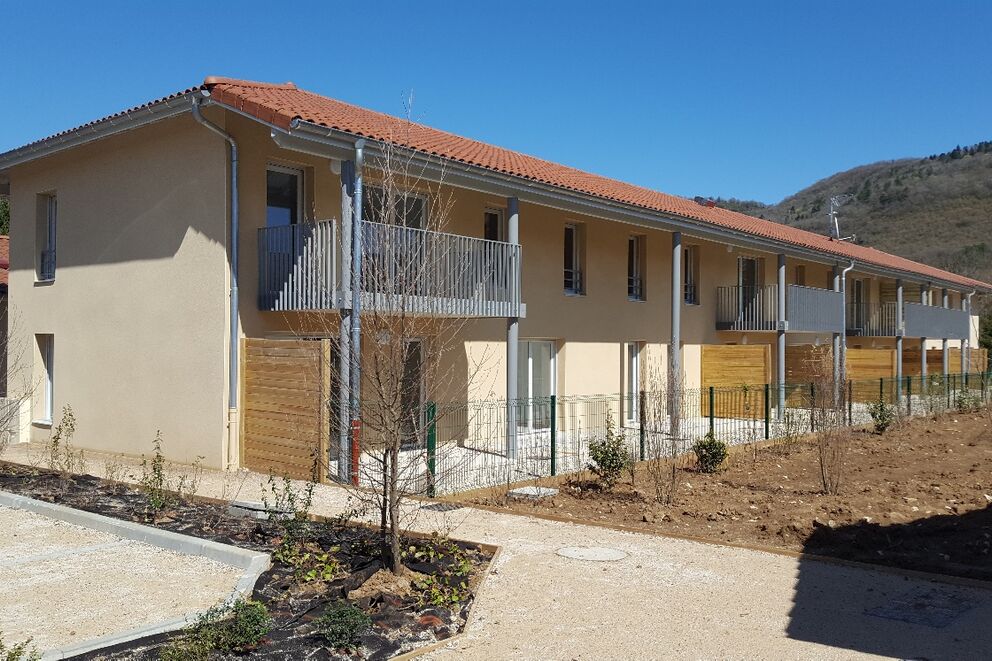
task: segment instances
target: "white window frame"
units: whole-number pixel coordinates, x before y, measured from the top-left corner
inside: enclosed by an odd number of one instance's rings
[[[640,362],[641,342],[626,342],[625,347],[625,367],[625,381],[624,385],[627,392],[627,404],[625,408],[625,422],[635,424],[639,423],[640,395]]]
[[[297,208],[296,212],[297,224],[301,224],[306,221],[305,196],[305,188],[306,182],[304,169],[295,167],[281,165],[274,163],[266,163],[266,178],[269,171],[293,175],[297,177]]]
[[[503,209],[495,207],[488,206],[484,209],[483,216],[484,225],[483,230],[483,235],[485,239],[485,216],[489,214],[493,214],[497,216],[497,236],[496,241],[505,242],[507,241],[507,229],[506,225],[505,212]]]
[[[518,393],[518,397],[528,401],[527,408],[526,424],[518,420],[518,426],[521,430],[530,432],[546,430],[550,427],[536,427],[534,423],[536,419],[534,401],[534,357],[533,346],[537,344],[546,344],[550,349],[549,353],[550,359],[550,395],[555,396],[557,392],[557,346],[554,340],[527,339],[519,341],[521,345],[518,350],[527,350],[527,393]],[[552,410],[551,415],[555,415]]]
[[[54,334],[37,334],[36,339],[44,371],[42,396],[43,394],[42,409],[43,416],[32,421],[36,424],[51,426],[54,415]]]
[[[633,234],[628,236],[628,262],[627,295],[628,300],[635,301],[642,301],[646,300],[643,262],[641,253],[644,249],[644,243],[645,239],[644,235]],[[635,296],[631,294],[630,289],[631,280],[638,280],[638,292]],[[629,263],[631,254],[633,255],[633,264]]]
[[[565,240],[565,236],[570,230],[572,233],[572,276],[573,287],[564,287],[565,294],[571,296],[580,296],[584,294],[586,289],[584,266],[582,259],[582,234],[580,225],[577,223],[569,222],[564,225],[563,244]],[[576,273],[577,275],[577,286],[575,286],[576,282]],[[563,263],[563,271],[565,270]]]
[[[36,271],[36,282],[51,282],[55,280],[57,261],[56,243],[57,233],[58,200],[55,192],[41,194],[45,199],[46,206],[45,213],[46,232],[45,243],[37,249],[38,267]],[[44,253],[49,251],[53,253],[50,273],[46,273],[44,269]]]

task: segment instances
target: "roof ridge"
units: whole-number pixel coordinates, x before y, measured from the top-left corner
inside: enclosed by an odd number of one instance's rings
[[[299,90],[296,84],[290,81],[283,83],[270,83],[218,76],[207,76],[203,82],[203,86],[209,89],[211,86],[223,84],[243,87],[294,90]]]

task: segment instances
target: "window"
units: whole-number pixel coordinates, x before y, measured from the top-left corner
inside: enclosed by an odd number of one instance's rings
[[[418,440],[417,435],[418,430],[422,428],[424,386],[423,371],[423,352],[422,341],[418,339],[405,340],[404,347],[404,358],[400,398],[401,409],[403,418],[401,424],[404,443],[413,443]]]
[[[303,171],[280,166],[268,165],[267,172],[266,227],[276,227],[294,225],[300,222],[303,208]]]
[[[504,219],[504,214],[502,210],[489,208],[484,211],[484,239],[494,241],[506,241],[506,229]]]
[[[55,279],[56,259],[56,239],[57,199],[54,194],[43,194],[38,196],[36,220],[36,239],[37,253],[36,276],[39,281],[49,281]]]
[[[40,416],[36,416],[35,422],[50,424],[53,418],[53,369],[54,347],[53,334],[38,334],[36,338],[38,350],[40,370],[42,372],[41,387]]]
[[[367,221],[423,229],[426,224],[427,202],[425,197],[414,193],[386,190],[378,186],[366,186],[363,191],[362,208],[362,220]]]
[[[806,269],[805,265],[797,265],[795,268],[795,284],[801,286],[806,286]]]
[[[550,428],[550,397],[555,394],[555,349],[553,341],[520,341],[518,357],[518,396],[520,400],[520,413],[518,419],[519,427],[530,430]]]
[[[580,225],[570,223],[565,225],[564,232],[564,290],[566,294],[582,294],[585,290],[585,283],[583,277],[583,255],[582,234]]]
[[[683,295],[684,303],[690,305],[699,305],[699,251],[698,246],[687,246],[683,248]]]
[[[634,342],[627,342],[625,348],[625,416],[628,423],[635,423],[639,422],[640,376],[639,363],[640,343]]]
[[[627,262],[628,266],[627,281],[627,299],[639,301],[645,300],[644,279],[644,253],[645,237],[638,235],[633,235],[628,238],[628,249]]]

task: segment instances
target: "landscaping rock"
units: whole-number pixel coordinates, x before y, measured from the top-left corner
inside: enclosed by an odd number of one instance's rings
[[[558,495],[559,490],[554,488],[530,486],[513,489],[508,492],[508,498],[514,499],[533,500],[540,500],[554,497]]]

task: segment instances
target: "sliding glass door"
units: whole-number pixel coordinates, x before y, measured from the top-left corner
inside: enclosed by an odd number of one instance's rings
[[[524,429],[533,430],[546,429],[550,427],[550,396],[555,394],[555,352],[554,341],[521,341],[518,357],[518,396],[521,400],[519,426]]]

